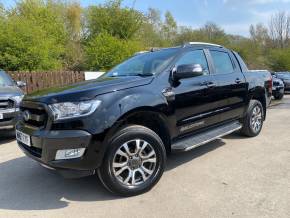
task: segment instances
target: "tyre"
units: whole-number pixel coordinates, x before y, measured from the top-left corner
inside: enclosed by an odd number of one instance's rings
[[[261,131],[263,125],[264,119],[264,112],[263,107],[260,101],[256,100],[251,100],[247,111],[246,115],[242,121],[243,126],[240,132],[244,135],[250,137],[254,137],[258,135]]]
[[[280,100],[283,99],[284,95],[285,94],[277,94],[279,95],[275,95],[274,97],[276,100]]]
[[[160,179],[164,171],[166,159],[166,151],[163,142],[157,134],[151,130],[142,126],[134,125],[123,128],[113,136],[105,155],[102,165],[98,170],[98,175],[104,186],[110,191],[118,195],[127,197],[141,194],[150,190]]]

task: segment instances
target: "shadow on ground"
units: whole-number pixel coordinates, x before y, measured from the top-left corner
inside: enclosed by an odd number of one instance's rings
[[[46,169],[42,167],[37,163],[26,157],[21,157],[0,164],[0,185],[1,189],[0,194],[0,209],[19,210],[42,210],[57,209],[66,207],[69,205],[69,201],[106,201],[119,199],[117,197],[105,190],[96,176],[94,176],[72,180],[68,180],[63,178],[55,172]],[[166,170],[171,170],[185,163],[193,160],[226,144],[221,140],[216,140],[216,141],[200,147],[188,152],[171,155],[168,159]]]
[[[0,130],[0,147],[3,144],[11,142],[14,140],[15,140],[15,130]]]

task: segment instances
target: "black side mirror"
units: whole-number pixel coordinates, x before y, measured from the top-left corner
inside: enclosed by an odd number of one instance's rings
[[[26,86],[26,83],[22,81],[17,81],[16,84],[19,88],[22,88]]]
[[[174,79],[177,80],[188,78],[190,78],[203,75],[204,72],[202,66],[199,64],[191,64],[189,65],[179,65],[173,74]]]

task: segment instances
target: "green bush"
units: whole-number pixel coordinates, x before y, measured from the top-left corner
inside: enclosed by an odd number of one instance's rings
[[[92,70],[102,70],[106,71],[121,62],[125,59],[132,55],[136,52],[141,50],[141,46],[138,42],[129,40],[121,40],[115,37],[114,37],[107,33],[100,33],[100,34],[91,39],[86,43],[85,48],[86,65],[87,69]]]

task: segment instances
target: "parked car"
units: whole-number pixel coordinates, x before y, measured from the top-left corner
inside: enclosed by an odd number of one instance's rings
[[[15,83],[10,76],[3,71],[0,71],[0,129],[13,129],[16,123],[18,112],[19,114],[19,105],[24,95],[23,91],[18,87],[22,87],[26,84],[22,82],[17,82]]]
[[[275,75],[277,78],[282,80],[284,84],[285,91],[290,91],[290,72],[276,72]]]
[[[273,79],[273,87],[272,89],[273,97],[278,100],[281,100],[284,96],[285,89],[284,88],[284,84],[282,80],[277,78],[277,77],[274,72],[272,75]]]
[[[244,62],[238,54],[219,45],[203,43],[189,43],[182,46],[157,50],[136,55],[117,66],[98,79],[55,89],[41,95],[33,94],[26,96],[21,105],[22,119],[16,124],[16,131],[18,144],[25,154],[45,166],[56,170],[67,177],[78,177],[91,175],[97,173],[104,186],[110,191],[123,196],[130,196],[143,193],[151,189],[160,179],[164,171],[166,162],[166,155],[172,152],[182,152],[190,150],[238,130],[243,134],[250,137],[257,136],[261,131],[266,115],[266,107],[271,96],[272,83],[271,76],[264,73],[249,72]]]

